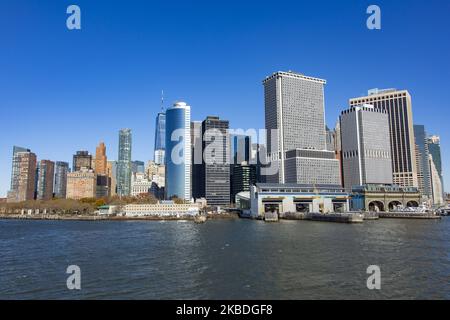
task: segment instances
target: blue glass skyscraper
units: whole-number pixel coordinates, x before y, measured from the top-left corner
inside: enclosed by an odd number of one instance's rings
[[[178,102],[166,111],[166,131],[165,142],[166,152],[165,163],[166,167],[165,184],[166,199],[170,199],[175,196],[181,199],[187,200],[191,200],[191,153],[190,106],[183,102]]]

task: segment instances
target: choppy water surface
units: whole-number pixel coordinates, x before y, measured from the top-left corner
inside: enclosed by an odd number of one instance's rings
[[[189,222],[121,222],[36,221],[22,221],[6,220],[0,221],[0,299],[380,299],[384,298],[405,299],[450,299],[450,218],[444,218],[440,221],[383,219],[356,225],[302,221],[287,221],[271,224],[250,220],[212,221],[200,225]],[[367,277],[366,270],[369,265],[378,265],[381,269],[382,287],[380,291],[369,291],[366,286]],[[81,269],[82,290],[69,292],[66,285],[68,265],[78,265]]]

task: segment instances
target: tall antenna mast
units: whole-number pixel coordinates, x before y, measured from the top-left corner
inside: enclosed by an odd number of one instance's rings
[[[165,111],[164,110],[164,90],[162,90],[161,97],[161,112]]]

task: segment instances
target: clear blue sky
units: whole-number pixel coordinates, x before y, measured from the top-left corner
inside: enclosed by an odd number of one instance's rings
[[[450,126],[450,103],[448,97],[450,86],[450,1],[299,1],[105,1],[95,0],[49,1],[1,0],[0,5],[0,108],[1,124],[0,153],[0,196],[6,195],[10,180],[12,145],[29,147],[42,159],[70,161],[75,150],[86,149],[94,153],[96,144],[102,139],[106,142],[109,159],[117,159],[118,130],[126,126],[133,130],[133,159],[146,161],[152,158],[155,118],[160,106],[160,91],[164,88],[167,102],[182,99],[192,105],[192,120],[201,120],[210,113],[230,120],[232,128],[264,128],[263,89],[261,82],[266,76],[277,70],[291,70],[326,79],[326,115],[328,125],[333,126],[340,111],[347,106],[349,98],[365,94],[370,87],[408,89],[413,96],[414,123],[425,125],[428,132],[441,135],[447,190],[450,185]],[[80,5],[82,13],[82,31],[69,31],[66,27],[66,8],[71,4]],[[371,31],[366,28],[366,8],[371,4],[380,5],[382,12],[382,31]]]

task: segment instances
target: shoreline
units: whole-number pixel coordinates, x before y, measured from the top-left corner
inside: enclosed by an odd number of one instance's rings
[[[78,215],[66,215],[68,216],[58,215],[41,214],[35,215],[7,214],[0,214],[0,220],[38,220],[61,221],[190,221],[195,222],[195,216],[168,216],[166,217],[160,216],[126,217],[127,216],[112,216]],[[208,220],[228,220],[239,219],[239,216],[236,214],[208,214],[207,217]]]

